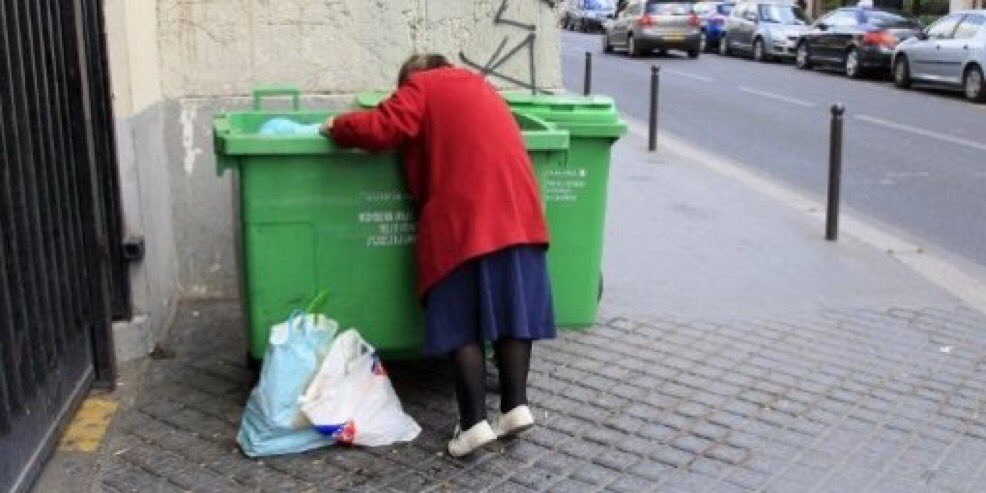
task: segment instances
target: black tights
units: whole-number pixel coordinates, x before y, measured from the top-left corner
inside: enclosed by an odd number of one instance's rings
[[[449,353],[454,370],[455,388],[459,412],[461,430],[467,430],[477,423],[487,418],[485,402],[486,385],[484,345],[477,343],[465,345]],[[500,382],[501,398],[500,410],[506,413],[518,406],[527,404],[526,390],[532,343],[528,340],[503,338],[493,343]]]

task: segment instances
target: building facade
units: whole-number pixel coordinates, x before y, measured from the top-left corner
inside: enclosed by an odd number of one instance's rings
[[[303,90],[305,107],[340,110],[349,106],[355,92],[393,89],[399,64],[414,52],[441,52],[457,63],[497,67],[489,80],[503,87],[533,85],[541,89],[561,86],[556,6],[549,0],[408,0],[372,2],[361,0],[314,1],[310,0],[105,0],[106,28],[116,124],[124,237],[144,239],[145,256],[130,266],[132,317],[114,324],[117,356],[123,361],[147,353],[162,336],[181,298],[232,298],[238,296],[237,267],[234,251],[232,182],[229,176],[216,178],[211,135],[212,116],[218,111],[246,107],[252,86],[271,83],[295,85]]]

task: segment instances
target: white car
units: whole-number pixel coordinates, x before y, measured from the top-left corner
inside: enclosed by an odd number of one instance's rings
[[[986,86],[983,81],[986,68],[986,10],[971,10],[958,12],[943,17],[917,36],[901,42],[895,49],[892,68],[896,86],[907,89],[913,82],[926,82],[961,87],[967,99],[976,102],[986,102]]]

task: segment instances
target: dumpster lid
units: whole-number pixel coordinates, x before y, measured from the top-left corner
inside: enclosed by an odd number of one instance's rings
[[[607,96],[552,95],[548,94],[533,95],[526,92],[502,92],[501,95],[513,111],[536,116],[550,123],[557,124],[561,129],[569,131],[572,136],[587,137],[619,138],[626,133],[626,125],[621,119],[613,99]],[[379,91],[359,93],[355,96],[355,103],[357,107],[365,109],[376,107],[392,93]]]
[[[501,92],[502,97],[511,105],[525,106],[529,105],[549,107],[558,110],[576,110],[574,109],[597,111],[605,110],[610,111],[616,111],[614,99],[608,96],[600,95],[585,96],[570,94],[532,94],[528,92]]]
[[[522,108],[526,111],[530,108],[541,108],[555,112],[577,112],[583,114],[587,112],[606,113],[617,113],[615,103],[612,97],[599,95],[587,96],[541,94],[535,95],[525,92],[500,92],[501,95],[511,107]],[[389,92],[377,91],[356,94],[355,99],[356,105],[362,108],[371,108],[378,105],[392,93]]]
[[[355,97],[356,105],[361,108],[372,108],[377,106],[385,99],[390,96],[391,92],[376,91],[378,92],[370,92],[358,93]]]
[[[217,158],[217,173],[222,174],[226,169],[237,165],[236,160],[222,159],[226,157],[258,155],[274,156],[285,155],[326,155],[340,153],[358,153],[363,151],[341,149],[330,140],[320,135],[261,135],[259,131],[263,124],[274,118],[287,118],[299,123],[309,124],[323,122],[330,114],[326,112],[304,111],[282,112],[254,111],[241,111],[215,115],[214,120],[214,147]],[[522,132],[527,151],[567,151],[569,144],[569,132],[534,116],[514,113]]]
[[[537,116],[557,125],[562,129],[569,130],[572,136],[577,137],[619,138],[626,133],[627,128],[616,108],[613,98],[606,96],[586,96],[566,94],[541,94],[535,95],[524,92],[505,92],[501,94],[513,110]]]
[[[347,152],[340,149],[330,140],[320,135],[264,135],[259,132],[262,126],[271,119],[284,118],[303,124],[321,123],[328,117],[330,113],[305,111],[291,112],[262,112],[242,111],[216,115],[214,119],[214,135],[217,153],[228,155],[250,154],[326,154],[334,152]],[[514,112],[513,115],[521,129],[529,150],[567,150],[569,139],[569,132],[536,116]]]
[[[514,112],[513,114],[521,130],[528,151],[535,150],[550,150],[567,151],[570,143],[569,131],[561,129],[557,126],[542,119],[532,115]]]
[[[554,95],[544,94],[534,95],[527,93],[506,92],[501,94],[509,105],[515,110],[538,115],[551,122],[557,123],[588,124],[607,124],[622,123],[614,101],[611,97],[605,96]]]
[[[544,115],[536,114],[526,111],[521,114],[514,110],[514,115],[524,135],[528,150],[550,150],[554,149],[567,150],[569,138],[569,133],[567,128],[562,129]],[[376,107],[385,99],[390,96],[391,92],[378,91],[355,94],[355,102],[357,107],[367,109]]]

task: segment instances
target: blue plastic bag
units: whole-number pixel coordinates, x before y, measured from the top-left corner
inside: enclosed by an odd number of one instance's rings
[[[305,314],[299,311],[295,313],[285,322],[272,327],[270,337],[258,383],[251,393],[242,418],[237,440],[244,453],[250,457],[257,457],[301,452],[334,444],[333,439],[317,432],[299,408],[299,400],[320,367],[330,348],[338,327],[336,322],[320,314]]]
[[[318,136],[320,124],[306,124],[298,123],[287,118],[277,117],[266,121],[261,127],[258,133],[265,136]]]

